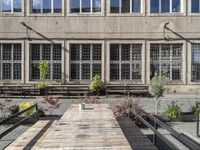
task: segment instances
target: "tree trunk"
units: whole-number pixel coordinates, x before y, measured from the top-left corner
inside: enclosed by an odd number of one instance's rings
[[[159,101],[159,99],[157,97],[156,100],[155,112],[156,116],[158,113]]]

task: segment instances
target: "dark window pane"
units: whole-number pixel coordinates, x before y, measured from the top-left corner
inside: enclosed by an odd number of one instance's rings
[[[136,45],[138,44],[134,45],[133,44],[132,58],[133,61],[140,61],[141,59],[141,55],[142,45],[138,45],[140,44]]]
[[[31,67],[31,72],[32,70],[31,75],[31,79],[35,80],[38,79],[36,80],[40,79],[40,75],[38,66],[40,65],[38,64],[32,64]]]
[[[3,75],[3,79],[11,79],[11,69],[12,71],[11,67],[11,63],[3,63],[3,68],[2,69]]]
[[[180,0],[172,0],[172,12],[180,12]]]
[[[31,45],[31,55],[32,57],[31,56],[32,60],[40,60],[40,45],[38,44],[35,44]]]
[[[93,67],[92,73],[92,77],[93,77],[98,74],[99,75],[101,76],[101,64],[92,64],[92,69]]]
[[[133,5],[132,8],[132,12],[136,13],[140,13],[141,11],[141,0],[133,0],[132,5]]]
[[[93,45],[93,51],[92,49],[93,57],[92,55],[93,59],[94,60],[101,60],[101,45]]]
[[[13,0],[13,11],[16,12],[21,12],[22,10],[22,5],[21,0]]]
[[[111,64],[110,67],[110,80],[119,80],[119,64]]]
[[[62,11],[62,0],[54,0],[54,13],[61,13]]]
[[[130,0],[121,0],[121,4],[122,2],[121,7],[122,7],[121,10],[122,13],[130,13]]]
[[[51,45],[47,44],[43,44],[45,45],[42,45],[42,60],[50,60],[51,58]]]
[[[93,0],[93,9],[92,7],[93,11],[94,12],[101,12],[101,0]]]
[[[170,11],[170,0],[161,0],[161,12],[164,13],[169,13]]]
[[[2,12],[11,12],[11,0],[2,0]]]
[[[78,64],[71,64],[71,79],[74,80],[79,80],[80,78],[80,65]]]
[[[22,79],[21,78],[21,63],[14,63],[13,66],[13,79],[16,80]]]
[[[43,13],[51,13],[51,0],[43,0]]]
[[[192,44],[192,73],[191,71],[192,77],[191,81],[199,81],[200,79],[200,44]]]
[[[70,1],[71,13],[79,13],[80,11],[80,0],[72,0]]]
[[[122,46],[121,44],[121,60],[123,61],[130,60],[130,45],[126,44],[128,45],[123,44]]]
[[[111,0],[110,3],[111,7],[110,5],[110,12],[113,13],[119,13],[119,9],[120,11],[119,6],[119,0]]]
[[[113,61],[115,60],[119,60],[119,45],[117,44],[111,44],[110,47],[110,60]]]
[[[21,44],[14,44],[13,47],[14,47],[13,52],[13,60],[21,60]]]
[[[82,0],[82,12],[90,12],[90,0]]]
[[[158,61],[159,59],[159,45],[156,45],[152,44],[151,46],[151,50],[150,54],[152,62],[153,61]]]
[[[32,0],[32,13],[41,13],[41,1],[39,0]]]
[[[71,45],[70,49],[71,59],[72,60],[80,60],[80,45]]]
[[[200,11],[200,7],[199,9],[200,5],[199,3],[200,1],[198,0],[192,0],[191,8],[191,12],[194,13],[199,13]]]
[[[53,45],[53,60],[62,60],[62,59],[61,56],[62,58],[61,45],[60,44],[56,45]]]
[[[82,79],[90,79],[90,64],[82,64]]]
[[[151,13],[159,13],[159,0],[151,0]]]
[[[12,46],[11,44],[3,44],[2,58],[4,60],[11,60]]]
[[[121,79],[124,80],[130,80],[130,64],[122,64],[121,67]]]
[[[132,79],[135,80],[141,80],[141,65],[139,64],[132,64]]]
[[[53,79],[61,79],[61,63],[54,63],[53,66],[53,70],[52,68],[53,74]]]
[[[173,63],[172,66],[172,80],[180,80],[181,78],[181,64],[179,63]]]
[[[90,45],[82,45],[82,60],[90,60]]]

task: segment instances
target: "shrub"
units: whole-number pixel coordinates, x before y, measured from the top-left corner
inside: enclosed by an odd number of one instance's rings
[[[47,76],[49,72],[49,64],[46,62],[41,62],[40,64],[39,62],[39,67],[38,67],[40,74],[42,80],[46,80]]]
[[[45,115],[44,109],[40,107],[38,109],[39,117],[44,117]]]
[[[198,113],[200,116],[200,106],[198,104],[198,107],[194,106],[192,108],[192,113],[196,115]]]
[[[23,102],[18,106],[20,107],[20,111],[32,106],[33,105],[36,103],[32,102]],[[29,110],[24,113],[25,118],[26,117],[30,116],[33,112],[33,108]]]
[[[104,84],[102,80],[101,79],[100,75],[96,74],[93,78],[91,84],[90,82],[90,87],[95,90],[97,91],[101,91],[104,87]]]
[[[14,105],[8,108],[8,109],[11,115],[18,113],[20,110],[19,106],[18,105]]]
[[[44,89],[47,85],[47,83],[46,83],[41,82],[37,84],[37,88],[42,89]]]
[[[44,99],[45,103],[46,101],[49,106],[47,107],[50,109],[48,109],[50,113],[51,114],[54,112],[52,111],[60,107],[59,99],[57,97],[51,96],[45,96]]]
[[[167,116],[175,120],[180,120],[181,118],[181,114],[182,110],[181,112],[181,107],[177,105],[173,100],[170,106],[169,104],[166,112],[165,112]]]

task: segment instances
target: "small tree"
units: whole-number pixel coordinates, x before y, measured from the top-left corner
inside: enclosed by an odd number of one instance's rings
[[[90,82],[90,87],[95,90],[99,92],[104,88],[104,84],[102,80],[101,81],[101,76],[97,74],[93,77],[91,84]]]
[[[164,75],[159,75],[156,73],[154,77],[152,79],[150,83],[150,92],[156,99],[156,103],[155,114],[158,114],[158,110],[160,105],[161,100],[160,97],[162,97],[164,93],[168,90],[168,87],[167,86],[169,82],[168,78]]]
[[[46,80],[47,76],[49,73],[49,64],[46,62],[42,62],[40,63],[38,69],[39,67],[40,76],[43,81]]]

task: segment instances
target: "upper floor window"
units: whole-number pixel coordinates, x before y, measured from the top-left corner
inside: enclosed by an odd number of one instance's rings
[[[62,11],[62,0],[32,0],[31,7],[32,5],[32,13],[61,13]]]
[[[101,0],[71,0],[70,3],[70,7],[71,13],[90,13],[101,12]]]
[[[22,0],[0,0],[0,12],[7,13],[23,12],[22,11]]]
[[[191,12],[194,13],[200,13],[200,0],[191,0]]]
[[[151,0],[151,6],[150,4],[151,13],[174,13],[181,12],[181,0]]]
[[[111,0],[110,3],[110,12],[113,13],[140,13],[141,11],[141,0]]]

